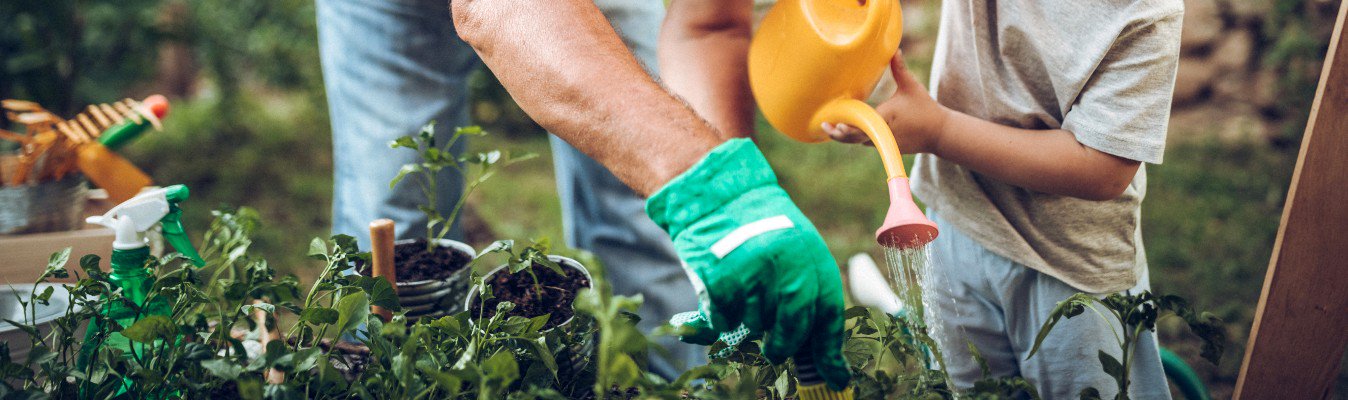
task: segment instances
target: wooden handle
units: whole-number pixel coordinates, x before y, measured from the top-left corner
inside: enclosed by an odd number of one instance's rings
[[[389,219],[378,219],[370,223],[369,227],[371,240],[372,270],[372,277],[383,277],[393,286],[396,294],[397,285],[396,269],[394,261],[394,249],[395,223]],[[386,323],[392,316],[391,311],[378,306],[372,306],[372,312],[381,316]]]

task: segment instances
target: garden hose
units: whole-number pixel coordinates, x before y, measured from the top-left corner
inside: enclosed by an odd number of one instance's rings
[[[1168,349],[1161,347],[1159,351],[1164,372],[1167,377],[1179,390],[1186,400],[1210,400],[1209,392],[1196,373],[1180,356]]]

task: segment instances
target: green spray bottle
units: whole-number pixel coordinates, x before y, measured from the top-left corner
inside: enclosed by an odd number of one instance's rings
[[[109,302],[101,312],[122,327],[129,327],[141,318],[152,315],[169,316],[172,306],[159,297],[147,303],[154,280],[154,272],[145,266],[152,257],[145,233],[160,225],[163,236],[170,246],[183,255],[195,266],[203,266],[204,262],[187,237],[181,221],[182,210],[177,205],[189,197],[189,190],[184,185],[174,185],[142,193],[116,206],[103,215],[88,218],[86,222],[110,227],[115,232],[109,279],[115,289],[120,289],[123,297],[135,303],[137,307],[131,307],[121,302]],[[100,347],[92,338],[110,328],[94,322],[90,325],[79,359],[80,367],[86,366]],[[107,335],[101,346],[121,350],[126,357],[141,351],[141,346],[132,346],[129,340],[116,331]]]

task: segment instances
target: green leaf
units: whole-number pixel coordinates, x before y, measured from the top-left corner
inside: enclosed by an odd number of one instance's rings
[[[453,398],[457,396],[462,387],[462,380],[458,377],[453,375],[425,365],[417,364],[416,369],[424,375],[431,377],[435,384],[447,393],[446,398]]]
[[[346,253],[353,254],[359,252],[358,241],[353,236],[342,234],[332,235],[330,238],[334,245],[341,250],[345,251]]]
[[[518,364],[513,355],[507,351],[499,351],[482,364],[483,373],[489,379],[495,379],[505,384],[509,384],[519,378],[520,374]]]
[[[96,277],[104,275],[99,265],[102,259],[97,255],[89,254],[81,257],[79,264],[82,270],[90,277]]]
[[[239,394],[239,398],[248,399],[262,399],[264,394],[263,387],[263,382],[257,378],[248,378],[246,379],[238,380],[237,382]]]
[[[336,326],[338,334],[344,333],[354,329],[366,320],[369,314],[369,303],[368,296],[362,292],[355,292],[344,296],[339,300],[335,308],[339,314]]]
[[[391,189],[393,188],[404,179],[407,175],[421,171],[421,167],[417,164],[407,164],[403,165],[395,176],[390,182],[389,187]]]
[[[265,313],[269,314],[273,314],[275,311],[275,306],[271,304],[267,303],[257,303],[255,304],[244,305],[240,307],[241,312],[245,314],[250,315],[256,310],[261,310]]]
[[[491,253],[500,252],[509,253],[513,251],[514,244],[514,240],[497,240],[486,247],[478,253],[477,257],[479,258]]]
[[[389,143],[390,148],[408,148],[414,150],[418,148],[418,145],[414,138],[410,136],[403,136]]]
[[[992,378],[989,365],[985,357],[982,356],[975,345],[972,341],[966,340],[966,343],[971,355],[979,366],[983,379]]]
[[[401,311],[399,299],[393,286],[387,279],[380,277],[370,277],[355,275],[347,278],[353,281],[356,285],[369,294],[371,304],[395,311]]]
[[[1101,400],[1101,395],[1098,389],[1091,387],[1080,390],[1079,397],[1082,400]]]
[[[1098,302],[1101,301],[1084,293],[1077,293],[1058,303],[1052,311],[1037,335],[1031,350],[1027,356],[1027,360],[1035,355],[1041,346],[1043,342],[1054,326],[1064,317],[1069,317],[1077,315],[1084,311],[1085,307],[1090,307],[1091,302]]]
[[[59,251],[54,253],[49,257],[49,261],[47,265],[47,270],[54,270],[63,268],[68,261],[72,249],[69,246]]]
[[[480,136],[485,134],[485,132],[480,126],[472,125],[468,126],[456,128],[456,134],[465,135],[469,135]]]
[[[126,338],[136,342],[149,344],[157,340],[168,340],[174,338],[177,332],[177,327],[168,317],[160,315],[150,315],[141,319],[125,329],[121,332]]]
[[[327,243],[322,239],[317,237],[311,240],[307,254],[307,256],[318,259],[324,259],[328,254]]]
[[[338,321],[340,313],[335,309],[323,307],[311,307],[303,310],[300,314],[300,319],[305,322],[316,325],[333,324]]]
[[[1122,381],[1125,371],[1123,366],[1119,360],[1102,350],[1098,351],[1098,357],[1103,368],[1103,371],[1113,377],[1118,381]]]
[[[199,364],[211,374],[219,378],[226,380],[232,380],[237,379],[244,370],[244,366],[236,364],[225,359],[212,359],[203,361]]]

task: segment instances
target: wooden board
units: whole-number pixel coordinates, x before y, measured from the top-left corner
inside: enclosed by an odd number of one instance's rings
[[[73,231],[6,236],[0,236],[0,285],[32,283],[45,268],[51,254],[67,247],[72,247],[70,262],[65,266],[73,271],[78,271],[78,259],[86,254],[96,254],[105,258],[103,265],[107,264],[106,259],[111,252],[114,235],[113,230],[103,227],[91,227],[87,229]]]
[[[1235,392],[1235,398],[1254,399],[1321,399],[1330,395],[1348,340],[1348,41],[1343,41],[1348,2],[1344,2],[1340,9],[1304,137],[1254,322]]]

